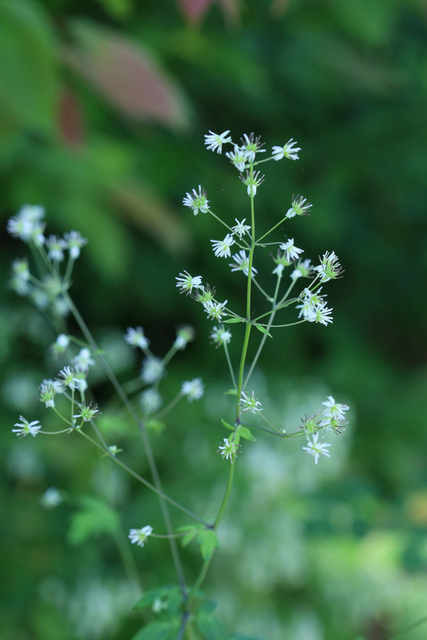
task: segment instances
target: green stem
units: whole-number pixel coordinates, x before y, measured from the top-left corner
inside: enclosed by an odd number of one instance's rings
[[[74,430],[87,439],[117,464],[140,482],[154,492],[159,496],[193,519],[207,526],[209,526],[207,522],[171,498],[134,471],[124,463],[112,454],[108,448],[106,449],[82,430]],[[173,536],[173,533],[169,534]]]
[[[233,482],[235,465],[231,462],[228,481],[225,493],[217,515],[214,524],[214,528],[217,529],[221,520],[223,516],[230,496]]]
[[[237,386],[233,369],[228,350],[227,344],[224,341],[224,349],[228,365],[234,388],[237,388]]]

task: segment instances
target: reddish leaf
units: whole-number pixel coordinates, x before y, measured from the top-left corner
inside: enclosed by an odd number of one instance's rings
[[[75,93],[70,88],[65,88],[60,96],[58,122],[59,126],[60,136],[69,147],[77,147],[81,145],[84,139],[83,118],[79,102]]]
[[[123,37],[87,22],[74,23],[75,44],[66,48],[64,52],[64,59],[73,69],[88,81],[116,108],[125,115],[133,117],[153,120],[172,127],[182,127],[187,125],[187,115],[182,94],[175,85],[160,68],[150,55],[139,45]]]

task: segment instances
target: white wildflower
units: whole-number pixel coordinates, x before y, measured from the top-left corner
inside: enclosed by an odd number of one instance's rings
[[[231,270],[232,272],[237,271],[242,271],[247,277],[249,272],[249,256],[247,256],[245,249],[240,251],[232,256],[234,263],[230,264]],[[252,266],[252,270],[251,273],[253,278],[257,274],[257,270]]]
[[[219,445],[217,453],[221,453],[223,459],[229,459],[232,464],[238,452],[238,446],[231,440],[227,438],[223,438],[223,445]]]
[[[318,443],[319,433],[315,433],[313,436],[311,442],[309,439],[306,447],[303,447],[303,450],[307,451],[310,454],[314,456],[315,460],[316,465],[321,454],[330,457],[330,455],[327,449],[332,445],[324,443]]]
[[[293,217],[299,215],[310,215],[307,213],[312,206],[303,196],[292,197],[292,204],[291,208],[287,210],[286,217],[289,219]]]
[[[334,252],[330,253],[327,251],[320,260],[320,264],[312,269],[318,272],[318,277],[320,277],[320,282],[324,283],[330,280],[338,278],[343,272],[341,265],[337,256]]]
[[[144,361],[141,373],[141,376],[144,382],[150,384],[162,378],[164,374],[164,366],[162,360],[154,356],[151,356]]]
[[[221,345],[225,345],[230,343],[232,335],[229,331],[225,329],[223,325],[218,326],[220,327],[214,327],[212,331],[210,336],[214,343],[216,343],[218,347]]]
[[[135,328],[128,327],[125,335],[124,336],[125,341],[130,345],[134,347],[138,347],[142,349],[142,350],[146,350],[150,344],[149,340],[145,337],[143,329],[140,326]]]
[[[48,258],[54,260],[58,262],[63,261],[64,257],[64,251],[67,246],[66,242],[61,238],[55,235],[50,235],[46,242],[46,246],[48,250]]]
[[[277,146],[272,147],[272,154],[273,158],[277,161],[282,159],[285,157],[292,160],[298,160],[299,158],[298,153],[301,149],[295,146],[298,144],[291,138],[283,147]]]
[[[205,144],[208,150],[217,151],[220,155],[222,152],[222,145],[228,143],[232,142],[231,136],[227,135],[231,132],[228,130],[220,134],[216,134],[209,130],[209,134],[204,135],[205,140],[204,144]]]
[[[143,411],[146,416],[152,414],[158,410],[162,404],[162,400],[160,394],[156,390],[152,388],[148,388],[141,393],[140,398],[140,404]]]
[[[56,507],[63,502],[64,498],[63,497],[63,493],[54,487],[50,487],[44,492],[40,498],[40,503],[43,507],[47,509],[51,509]]]
[[[235,144],[233,151],[225,154],[236,168],[241,172],[243,172],[246,166],[247,158],[246,151]]]
[[[227,315],[224,309],[228,301],[229,300],[225,300],[225,301],[221,303],[212,301],[208,301],[203,303],[204,309],[210,319],[220,321],[223,315]]]
[[[66,245],[66,249],[68,249],[71,259],[76,260],[80,256],[80,252],[81,248],[87,244],[89,241],[81,236],[80,232],[76,231],[71,231],[64,234],[64,237]]]
[[[231,253],[230,247],[234,244],[234,239],[231,234],[227,234],[225,238],[221,241],[211,240],[213,250],[216,257],[230,257]]]
[[[192,194],[187,192],[183,200],[183,205],[188,207],[192,209],[195,216],[200,212],[206,213],[209,209],[209,202],[207,199],[207,195],[204,189],[199,185],[199,192],[197,193],[195,189],[192,190]]]
[[[250,395],[243,391],[242,390],[239,402],[239,404],[242,408],[242,412],[249,411],[254,414],[255,414],[263,410],[261,404],[255,397],[253,390]]]
[[[188,343],[194,340],[195,334],[194,328],[189,325],[185,325],[178,329],[176,338],[173,345],[177,349],[182,350],[186,347]]]
[[[174,278],[177,280],[176,286],[180,289],[181,294],[185,292],[190,295],[193,289],[193,288],[198,289],[203,289],[202,280],[202,276],[197,276],[193,277],[186,271],[179,273],[179,277]]]
[[[20,422],[13,424],[16,428],[11,431],[16,433],[19,438],[21,438],[29,434],[35,437],[40,430],[41,426],[38,420],[29,422],[22,416],[20,416]]]
[[[89,371],[89,367],[95,364],[95,361],[91,357],[91,352],[88,348],[84,348],[80,350],[78,355],[73,358],[72,362],[75,366],[76,371],[86,373]]]
[[[182,384],[181,393],[187,397],[188,402],[192,402],[194,400],[198,400],[203,396],[204,392],[204,386],[202,382],[201,378],[197,378],[190,381],[186,381]]]
[[[243,235],[248,234],[249,234],[251,230],[251,226],[249,225],[245,225],[244,223],[246,222],[246,218],[239,222],[235,217],[236,224],[233,228],[232,226],[232,232],[240,238],[238,239],[242,239]]]
[[[288,239],[287,242],[280,244],[279,247],[282,250],[286,252],[286,258],[289,263],[292,260],[296,260],[303,251],[303,250],[299,248],[294,246],[294,239]]]
[[[153,528],[147,525],[140,529],[130,529],[128,537],[133,545],[135,543],[139,546],[143,547],[149,535],[151,535]]]
[[[341,420],[345,420],[345,412],[349,410],[349,406],[345,404],[340,404],[335,402],[334,398],[332,396],[328,396],[327,401],[322,403],[326,408],[324,412],[325,417],[330,418]]]

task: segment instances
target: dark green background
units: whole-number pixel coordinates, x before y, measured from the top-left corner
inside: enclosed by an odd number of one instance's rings
[[[274,224],[289,206],[292,194],[302,193],[313,204],[312,217],[290,220],[295,241],[313,261],[327,250],[336,250],[346,271],[343,278],[328,288],[335,324],[298,326],[280,334],[267,346],[258,385],[282,419],[331,395],[351,405],[351,423],[336,462],[322,459],[316,469],[297,446],[277,448],[262,438],[242,451],[235,496],[205,591],[220,601],[220,614],[229,630],[272,640],[290,637],[294,640],[380,640],[423,617],[427,609],[426,326],[427,11],[423,0],[294,0],[288,3],[256,0],[236,4],[237,13],[226,16],[215,3],[196,24],[173,1],[0,1],[0,123],[2,300],[0,306],[2,425],[2,581],[1,640],[131,637],[142,619],[120,615],[135,602],[129,594],[116,595],[124,577],[116,549],[105,535],[76,547],[66,543],[72,504],[44,512],[37,499],[52,484],[75,497],[99,492],[101,474],[112,471],[82,441],[40,438],[16,441],[10,431],[19,414],[56,425],[33,397],[42,378],[56,375],[56,365],[45,358],[45,349],[55,338],[55,332],[30,306],[7,289],[9,263],[26,248],[6,235],[5,222],[24,202],[45,205],[50,233],[78,229],[90,240],[76,268],[72,295],[98,339],[112,345],[127,326],[142,325],[159,355],[170,345],[179,322],[192,322],[199,338],[173,365],[164,386],[172,396],[183,380],[202,375],[208,388],[207,401],[183,407],[164,434],[153,439],[161,470],[175,497],[207,516],[213,513],[224,488],[225,468],[212,453],[222,437],[216,398],[227,386],[221,354],[208,345],[209,327],[200,308],[177,292],[173,279],[184,268],[216,285],[219,298],[242,302],[241,280],[212,255],[209,239],[220,237],[217,225],[202,215],[195,218],[181,204],[184,193],[202,183],[216,211],[228,220],[249,216],[247,197],[227,159],[205,151],[202,134],[230,129],[235,139],[253,130],[269,147],[294,137],[302,148],[299,161],[267,164],[267,178],[256,199],[262,227]],[[124,530],[150,522],[162,529],[155,500],[119,474],[111,476]],[[174,580],[166,545],[153,541],[135,553],[147,588]],[[143,72],[150,59],[155,81],[167,84],[172,110],[149,112],[131,96],[153,92]],[[97,630],[85,627],[82,601],[95,619],[100,601],[117,621]],[[195,547],[183,553],[190,576],[195,577],[200,561]],[[131,46],[129,57],[117,59],[116,37]],[[126,460],[145,473],[145,458],[135,451]],[[118,444],[131,446],[131,431],[126,426],[123,436],[112,429]],[[100,379],[94,387],[98,398],[106,401],[110,390]],[[425,638],[425,625],[407,634],[408,640]],[[136,358],[133,371],[116,368],[123,380],[138,373]],[[101,71],[106,75],[102,90],[97,84]],[[238,353],[237,332],[231,355]]]

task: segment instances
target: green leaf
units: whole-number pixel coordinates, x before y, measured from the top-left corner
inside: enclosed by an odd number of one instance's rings
[[[210,615],[197,615],[194,620],[195,625],[197,629],[201,632],[206,640],[225,640],[228,635],[223,625],[217,617]]]
[[[200,530],[197,536],[197,542],[201,548],[201,552],[202,556],[205,561],[210,560],[216,547],[219,548],[219,542],[216,533],[211,529]]]
[[[254,442],[256,441],[256,439],[253,435],[250,430],[245,427],[239,425],[238,430],[238,435],[244,439],[247,440]]]
[[[133,607],[133,610],[143,609],[151,606],[156,599],[160,599],[168,605],[168,610],[174,609],[176,601],[181,602],[181,591],[179,587],[175,585],[164,585],[164,586],[146,591]]]
[[[205,601],[200,605],[198,609],[197,614],[208,615],[212,614],[213,612],[217,607],[217,606],[216,602],[212,601]]]
[[[221,418],[221,422],[224,427],[232,431],[236,430],[235,429],[235,427],[229,424],[222,419]]]
[[[71,544],[78,545],[83,543],[90,538],[105,534],[113,534],[118,529],[120,522],[117,512],[103,501],[101,499],[90,496],[87,496],[80,499],[81,508],[72,515],[70,527],[68,533],[68,540]]]
[[[223,394],[225,395],[228,395],[237,396],[237,390],[235,389],[231,389],[227,391]]]
[[[260,332],[270,337],[272,337],[272,336],[266,328],[256,323],[255,322],[253,326],[257,328]]]
[[[231,324],[244,322],[246,321],[242,318],[233,318],[235,317],[228,319],[222,321],[225,323]]]
[[[29,2],[28,0],[0,0],[0,133],[8,134],[16,130],[26,129],[44,134],[52,133],[56,119],[56,112],[58,101],[59,81],[56,46],[48,15],[42,8],[42,3]]]
[[[147,625],[133,636],[132,640],[176,640],[177,634],[181,623],[179,619],[174,621],[159,621],[151,623]]]

